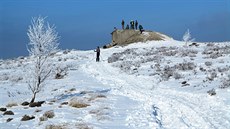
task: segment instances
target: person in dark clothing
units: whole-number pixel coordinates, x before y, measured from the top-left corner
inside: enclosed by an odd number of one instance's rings
[[[127,23],[126,29],[129,29],[129,25]]]
[[[121,23],[122,24],[122,28],[124,31],[124,27],[125,23],[123,19]]]
[[[99,62],[100,60],[100,50],[99,45],[95,51],[96,53],[96,62]]]
[[[144,32],[142,25],[139,25],[139,29],[142,35],[143,30]]]
[[[137,19],[135,22],[135,28],[137,31],[138,24]]]
[[[130,22],[130,28],[133,29],[134,29],[134,21],[132,19]]]

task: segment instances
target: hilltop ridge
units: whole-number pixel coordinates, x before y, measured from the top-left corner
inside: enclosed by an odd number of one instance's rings
[[[120,30],[116,29],[111,33],[112,37],[112,42],[110,44],[106,45],[106,49],[107,48],[118,45],[125,45],[137,42],[155,41],[163,40],[164,41],[168,40],[172,40],[174,39],[164,34],[158,33],[160,32],[148,31],[144,31],[142,34],[139,30],[129,29]]]

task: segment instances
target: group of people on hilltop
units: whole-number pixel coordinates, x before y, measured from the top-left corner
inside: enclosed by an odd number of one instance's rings
[[[128,24],[127,23],[126,28],[125,27],[125,22],[123,19],[121,23],[122,25],[122,29],[125,30],[123,29],[136,29],[137,31],[138,27],[137,29],[138,25],[138,21],[136,19],[135,22],[132,20],[130,21],[130,25]],[[139,25],[139,29],[141,33],[144,31],[142,25]]]
[[[130,22],[130,26],[128,23],[125,29],[125,22],[123,19],[121,23],[122,24],[122,28],[123,30],[126,29],[131,29],[135,30],[133,29],[137,30],[138,28],[138,24],[139,24],[137,20],[135,20],[135,23],[132,19]],[[93,51],[96,52],[96,62],[99,62],[100,60],[100,50],[99,45],[96,49],[96,50]],[[144,32],[142,25],[139,25],[139,30],[141,33],[142,35],[143,30]],[[114,31],[118,30],[116,29],[118,28],[114,27]]]

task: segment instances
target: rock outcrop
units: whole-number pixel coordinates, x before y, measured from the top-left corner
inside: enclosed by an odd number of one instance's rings
[[[149,31],[145,31],[141,34],[139,30],[127,29],[123,30],[115,30],[111,33],[112,37],[112,42],[110,44],[106,45],[106,47],[110,47],[118,45],[126,45],[132,43],[139,42],[143,42],[155,40],[172,40],[172,38],[163,34],[157,32]]]

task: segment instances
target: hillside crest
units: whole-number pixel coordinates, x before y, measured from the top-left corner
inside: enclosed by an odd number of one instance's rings
[[[138,42],[155,41],[161,40],[165,41],[166,40],[170,40],[174,39],[166,35],[162,34],[158,32],[150,31],[145,31],[142,33],[141,34],[139,30],[128,29],[122,30],[115,29],[111,34],[112,36],[112,42],[110,44],[106,45],[106,47],[110,47],[118,45],[125,45]]]

